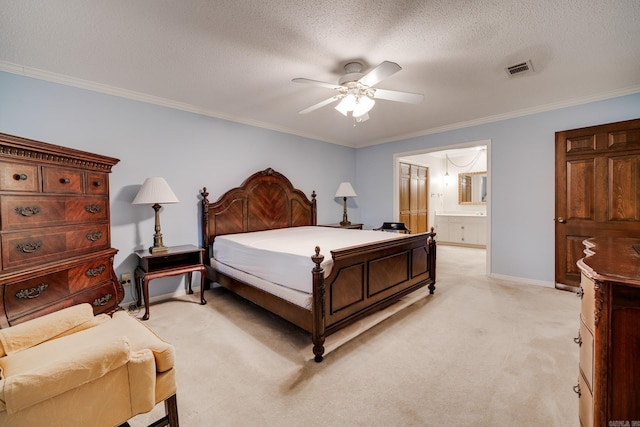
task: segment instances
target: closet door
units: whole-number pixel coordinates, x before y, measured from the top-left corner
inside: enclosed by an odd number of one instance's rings
[[[427,232],[428,210],[428,168],[404,163],[400,163],[400,196],[399,200],[400,204],[400,221],[405,223],[408,228],[414,233]]]

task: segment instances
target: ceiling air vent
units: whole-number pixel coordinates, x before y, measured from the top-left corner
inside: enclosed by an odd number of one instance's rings
[[[511,77],[517,75],[521,75],[527,73],[529,73],[533,71],[533,67],[531,63],[531,60],[526,60],[528,61],[524,62],[510,66],[506,68],[505,69],[509,76]]]

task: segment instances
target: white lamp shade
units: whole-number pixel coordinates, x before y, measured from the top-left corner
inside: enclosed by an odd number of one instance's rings
[[[373,107],[375,105],[375,101],[371,98],[365,95],[360,97],[358,101],[353,110],[353,117],[359,118],[363,116],[369,112]]]
[[[339,187],[334,197],[356,197],[357,195],[352,186],[349,182],[342,182]]]
[[[179,201],[163,177],[150,177],[145,180],[133,201],[132,204],[159,204],[178,203]]]

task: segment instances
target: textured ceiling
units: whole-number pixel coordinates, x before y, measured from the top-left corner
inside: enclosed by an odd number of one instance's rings
[[[0,0],[0,69],[144,100],[200,113],[354,147],[359,147],[471,124],[640,91],[640,0],[605,0],[349,1],[139,0]],[[356,124],[329,106],[303,116],[297,112],[334,94],[331,89],[291,83],[297,76],[336,84],[345,63],[358,58],[370,69],[385,60],[396,62],[404,69],[378,84],[378,88],[423,93],[426,99],[418,105],[378,100],[367,122]],[[503,68],[531,59],[535,72],[510,78]]]

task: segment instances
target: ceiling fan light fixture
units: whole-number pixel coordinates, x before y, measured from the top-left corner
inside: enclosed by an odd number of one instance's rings
[[[361,95],[358,100],[354,108],[352,113],[353,117],[358,118],[363,116],[367,114],[373,107],[375,105],[375,101],[371,98],[365,95]]]
[[[347,117],[348,112],[353,111],[356,106],[357,101],[356,96],[352,93],[345,95],[340,102],[335,108],[339,112]]]

